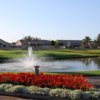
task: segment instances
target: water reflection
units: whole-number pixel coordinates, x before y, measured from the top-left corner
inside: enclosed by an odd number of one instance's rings
[[[75,59],[78,60],[84,64],[88,66],[89,64],[93,63],[97,65],[99,69],[100,67],[100,57],[96,57],[92,58],[85,58]]]
[[[84,58],[79,60],[84,64],[88,66],[93,60],[92,58],[86,58],[88,59]]]
[[[36,65],[39,65],[40,67],[40,71],[43,72],[60,72],[75,71],[80,71],[95,70],[100,70],[100,57],[97,58],[97,57],[93,58],[76,58],[72,59],[60,60],[51,60],[47,58],[41,61],[36,63]],[[29,71],[27,72],[31,71],[30,72],[34,71],[34,67],[33,66],[29,67],[27,66],[28,67],[23,66],[23,65],[22,63],[18,61],[19,62],[15,62],[13,59],[12,61],[14,62],[4,63],[0,64],[0,71],[3,72],[8,72],[6,71],[11,72],[17,72],[21,71],[21,72],[25,71],[23,72],[27,71],[25,72]]]
[[[93,58],[94,63],[98,66],[99,70],[100,68],[100,57],[98,58]]]

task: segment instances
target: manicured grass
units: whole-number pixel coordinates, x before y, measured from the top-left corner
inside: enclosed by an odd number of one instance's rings
[[[69,74],[76,75],[76,74],[80,75],[93,76],[100,76],[100,70],[97,70],[93,71],[84,71],[72,72],[45,72],[45,74]],[[0,74],[5,73],[9,73],[7,72],[0,72]],[[19,72],[12,72],[10,73],[15,73],[15,74]],[[30,72],[28,73],[32,73],[34,72]]]
[[[93,71],[84,71],[72,72],[45,72],[45,74],[69,74],[76,75],[76,74],[80,75],[93,76],[100,76],[100,70],[97,70]],[[8,72],[0,72],[0,74],[5,73],[10,73]],[[16,74],[19,72],[10,72]],[[28,73],[32,73],[34,72],[30,72]]]
[[[72,72],[48,72],[46,73],[53,74],[71,74],[75,75],[76,74],[80,75],[93,76],[99,76],[100,74],[100,70],[96,70],[98,71],[84,71]]]
[[[35,54],[40,57],[53,57],[57,59],[64,59],[68,58],[83,57],[91,57],[100,56],[100,50],[74,50],[70,49],[72,50],[66,49],[54,49],[52,50],[40,50],[34,51],[33,49],[33,54]],[[3,58],[8,59],[12,58],[23,57],[21,56],[28,51],[25,50],[0,50],[0,58],[2,59]]]
[[[67,49],[56,49],[52,50],[44,50],[38,51],[34,51],[32,52],[38,56],[43,57],[52,57],[57,59],[61,59],[72,58],[87,57],[95,57],[100,56],[100,50],[75,50],[69,49],[71,50]]]
[[[7,58],[8,59],[13,58],[22,57],[22,54],[25,53],[25,50],[0,50],[0,58]]]

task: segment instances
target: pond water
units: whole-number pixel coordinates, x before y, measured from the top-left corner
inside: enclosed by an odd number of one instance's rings
[[[41,67],[39,68],[41,72],[64,72],[77,71],[81,71],[96,70],[100,70],[100,57],[97,58],[97,57],[93,58],[76,58],[72,59],[60,60],[53,60],[46,58],[48,59],[42,60],[40,61],[35,63],[35,65],[39,65]],[[0,71],[3,72],[30,72],[34,71],[34,67],[32,65],[31,67],[29,66],[25,67],[21,61],[20,63],[18,59],[17,62],[14,60],[12,61],[11,61],[8,63],[1,63],[0,66]]]

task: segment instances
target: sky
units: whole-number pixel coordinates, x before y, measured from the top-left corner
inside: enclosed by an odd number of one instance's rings
[[[84,38],[85,36],[89,36],[93,39],[95,39],[98,34],[99,32],[100,34],[100,0],[0,0],[0,38],[3,39],[8,42],[15,42],[20,39],[26,36],[30,35],[33,37],[38,37],[42,39],[55,40],[59,39],[66,40],[80,40]]]

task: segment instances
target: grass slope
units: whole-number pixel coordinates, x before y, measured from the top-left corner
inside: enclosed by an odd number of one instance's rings
[[[53,50],[41,50],[33,51],[33,53],[40,57],[53,57],[59,59],[63,59],[66,58],[64,59],[68,58],[83,57],[91,57],[100,56],[100,50],[76,50],[62,49],[55,49]],[[7,58],[8,59],[13,58],[22,57],[22,54],[26,53],[28,51],[24,50],[0,50],[0,58]]]
[[[80,75],[93,76],[100,76],[100,70],[96,70],[98,71],[84,71],[72,72],[49,72],[51,73],[47,72],[49,74],[71,74],[75,75],[76,74]]]

